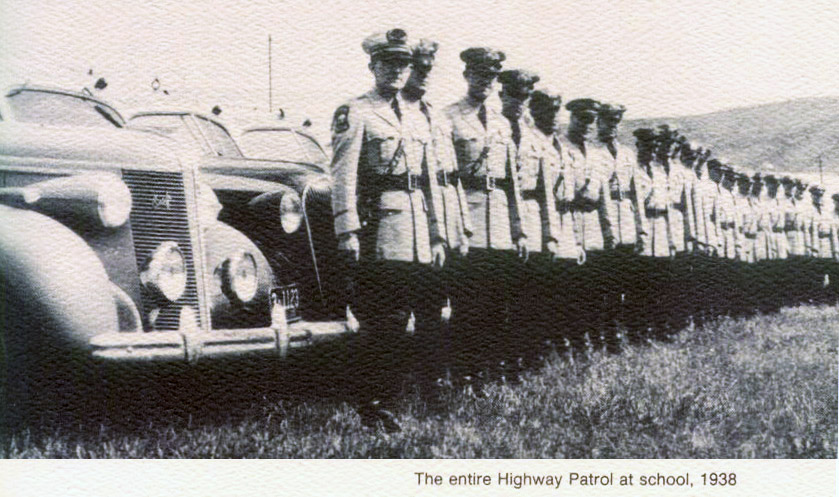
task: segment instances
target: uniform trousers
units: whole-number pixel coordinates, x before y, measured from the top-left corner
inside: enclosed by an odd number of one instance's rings
[[[518,299],[514,292],[520,287],[517,279],[522,263],[513,251],[478,248],[470,248],[469,253],[457,276],[459,282],[457,311],[453,314],[451,326],[456,338],[455,356],[453,360],[460,374],[475,374],[497,364],[509,351],[513,331],[512,318]]]
[[[353,283],[350,296],[351,304],[362,328],[349,347],[348,373],[353,384],[352,392],[353,398],[363,404],[376,399],[386,403],[392,402],[402,390],[405,381],[418,361],[417,337],[421,337],[436,326],[439,321],[439,307],[432,297],[433,273],[431,265],[408,262],[379,260],[359,262],[351,269]],[[411,336],[405,331],[411,312],[415,317],[415,333]]]

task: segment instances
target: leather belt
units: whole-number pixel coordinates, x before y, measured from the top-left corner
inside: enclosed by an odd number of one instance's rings
[[[465,189],[476,190],[491,191],[497,189],[511,189],[512,183],[509,178],[503,177],[505,178],[490,176],[461,176],[460,179]]]
[[[522,191],[521,193],[523,201],[524,200],[539,200],[543,197],[540,194],[539,190],[529,190],[527,191]]]
[[[659,217],[664,216],[668,213],[666,209],[660,209],[646,208],[645,211],[647,217]]]
[[[417,175],[410,173],[405,173],[400,175],[376,175],[374,181],[379,190],[383,191],[392,190],[399,190],[411,192],[420,188],[425,183],[425,176]]]
[[[436,176],[437,182],[439,186],[443,186],[454,185],[456,184],[456,179],[457,175],[453,172],[441,171],[437,171]]]

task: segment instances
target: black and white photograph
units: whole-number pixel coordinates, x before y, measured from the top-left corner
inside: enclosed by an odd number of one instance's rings
[[[2,392],[2,459],[77,459],[837,459],[839,354],[839,7],[829,2],[656,2],[384,2],[1,0],[0,15],[0,385]],[[732,473],[713,474],[715,489],[738,484]],[[689,485],[698,491],[710,477],[692,472]]]

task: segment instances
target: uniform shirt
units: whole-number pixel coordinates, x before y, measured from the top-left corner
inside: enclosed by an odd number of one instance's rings
[[[607,211],[610,216],[608,224],[610,228],[610,238],[615,245],[636,245],[640,235],[645,235],[643,210],[635,185],[635,177],[638,167],[635,154],[630,148],[618,143],[614,146],[617,155],[613,156],[607,145],[598,141],[592,148],[590,160],[602,161],[609,177],[608,184],[609,193],[605,201],[612,204]]]
[[[442,199],[442,215],[440,220],[450,248],[455,249],[464,244],[468,244],[468,237],[472,235],[472,227],[466,194],[457,175],[457,163],[453,145],[450,138],[451,132],[448,120],[425,99],[421,99],[408,105],[418,106],[419,110],[427,119],[431,133],[432,145],[432,154],[438,177],[434,180],[438,182]]]
[[[788,259],[790,251],[789,242],[786,233],[786,228],[785,201],[783,193],[777,192],[775,197],[769,196],[766,200],[766,208],[771,226],[771,244],[773,251],[770,258],[777,259]]]
[[[426,119],[419,111],[411,108],[399,96],[395,97],[400,109],[401,119],[397,116],[391,102],[374,89],[338,108],[333,119],[332,132],[333,159],[332,164],[333,185],[332,203],[336,235],[359,232],[363,258],[427,263],[431,262],[430,244],[446,239],[438,224],[438,214],[441,210],[440,194],[435,182],[429,182],[428,178],[436,175],[432,161],[425,160],[432,139]],[[407,173],[426,179],[418,179],[418,189],[412,190],[379,187],[377,182],[402,176],[407,186]],[[362,229],[366,226],[376,227],[374,230]]]
[[[606,200],[609,194],[609,179],[607,166],[599,159],[594,151],[595,146],[590,142],[585,143],[586,153],[577,145],[566,139],[566,147],[568,163],[565,168],[570,170],[574,180],[574,190],[575,194],[572,209],[575,225],[582,248],[587,251],[594,250],[602,250],[611,245],[609,221],[611,217],[610,211],[611,205]]]
[[[445,114],[450,124],[451,138],[456,154],[459,176],[463,181],[472,221],[473,234],[469,245],[476,247],[503,250],[512,250],[516,241],[524,235],[521,222],[521,198],[514,161],[516,151],[509,132],[509,125],[496,109],[485,106],[486,128],[479,118],[479,108],[467,97],[445,108]],[[484,188],[474,188],[467,180],[488,182],[487,177],[507,180],[512,183],[512,188],[488,190]]]
[[[757,248],[758,226],[758,213],[762,208],[758,199],[753,198],[748,191],[745,194],[740,191],[738,186],[738,190],[735,194],[736,207],[740,222],[741,243],[739,255],[739,259],[743,262],[753,263],[756,259],[755,252]],[[761,238],[765,241],[765,234]]]

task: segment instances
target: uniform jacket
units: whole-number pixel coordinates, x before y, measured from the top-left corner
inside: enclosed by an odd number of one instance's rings
[[[713,221],[716,227],[718,244],[717,246],[719,256],[730,259],[734,259],[738,258],[740,247],[740,221],[737,214],[735,197],[733,193],[720,185],[717,185],[717,192],[713,212]]]
[[[753,263],[756,259],[755,251],[757,250],[759,229],[758,228],[758,217],[762,207],[761,202],[750,195],[749,192],[745,193],[737,192],[735,198],[737,210],[740,221],[741,245],[739,255],[739,259],[743,262]],[[765,243],[768,239],[763,232],[761,238],[761,242]]]
[[[694,227],[696,240],[702,245],[705,250],[715,250],[718,244],[716,228],[712,220],[713,216],[713,208],[717,191],[717,186],[708,176],[707,167],[701,177],[692,182],[691,200],[693,207],[693,218],[695,223]]]
[[[811,241],[811,256],[824,259],[835,258],[839,253],[839,240],[837,240],[837,232],[834,220],[834,215],[832,211],[828,206],[828,201],[819,206],[813,205],[808,222],[808,229]]]
[[[774,197],[768,197],[766,201],[766,209],[768,213],[771,226],[771,246],[773,250],[769,257],[772,259],[788,259],[790,250],[789,243],[786,233],[786,227],[785,204],[783,193],[779,193]]]
[[[497,110],[487,106],[487,123],[486,130],[478,118],[478,109],[465,97],[459,101],[447,107],[445,113],[450,125],[451,138],[456,154],[459,175],[463,182],[469,207],[473,234],[469,245],[473,247],[512,250],[516,241],[524,235],[522,228],[521,198],[515,166],[515,146],[509,134],[509,125]],[[506,179],[512,183],[512,188],[476,189],[469,186],[466,179],[487,180],[488,176],[493,178]]]
[[[569,167],[571,159],[568,155],[568,147],[573,146],[559,135],[555,133],[546,138],[550,141],[551,148],[555,151],[557,160],[554,181],[553,191],[559,223],[559,238],[558,243],[559,257],[566,259],[578,259],[578,248],[582,247],[582,243],[579,237],[580,233],[575,226],[573,211],[572,207],[575,195],[575,179],[573,175],[573,169]]]
[[[572,206],[575,228],[578,234],[578,238],[584,250],[602,250],[611,245],[609,219],[614,216],[610,213],[612,205],[607,200],[609,196],[609,174],[608,165],[601,160],[595,150],[595,144],[586,141],[586,154],[578,146],[565,139],[564,141],[568,162],[566,170],[570,169],[571,175],[574,179],[574,199]]]
[[[671,243],[677,252],[684,252],[687,248],[686,243],[688,231],[686,229],[686,221],[687,207],[689,204],[686,194],[686,183],[684,169],[685,169],[677,159],[670,159],[671,165],[667,176],[668,184],[668,195],[670,206],[668,213],[668,220],[671,236]]]
[[[332,164],[333,185],[332,203],[336,234],[359,233],[363,258],[427,263],[431,262],[430,244],[446,240],[439,221],[443,206],[436,182],[427,179],[436,175],[433,162],[425,159],[432,142],[425,115],[407,105],[397,94],[402,120],[398,119],[389,101],[385,99],[374,89],[338,108],[333,119],[332,132],[333,159]],[[415,190],[384,188],[378,187],[376,182],[388,177],[403,176],[407,173],[423,177]]]
[[[558,158],[551,150],[550,145],[540,131],[524,119],[520,119],[519,124],[521,132],[520,144],[515,149],[515,167],[522,197],[521,210],[521,221],[529,252],[540,252],[546,249],[547,244],[551,241],[558,243],[560,236],[560,223],[554,199],[553,188],[558,168]]]
[[[801,256],[806,255],[804,240],[802,216],[800,216],[800,210],[799,203],[794,197],[785,195],[780,202],[784,218],[784,230],[788,241],[789,251],[790,255]]]
[[[448,121],[444,115],[432,107],[430,103],[423,99],[413,104],[419,106],[420,111],[425,115],[429,123],[432,141],[432,154],[439,179],[445,179],[445,184],[439,181],[443,212],[440,220],[450,248],[456,249],[472,235],[472,222],[465,191],[457,174],[457,162],[451,137],[451,129]]]
[[[613,157],[607,146],[599,142],[592,147],[589,160],[595,160],[602,161],[609,177],[609,191],[606,200],[611,206],[605,211],[609,214],[608,224],[610,231],[609,237],[615,245],[635,245],[641,236],[646,235],[646,219],[643,213],[643,199],[638,197],[635,179],[638,167],[634,150],[618,143],[616,149],[617,155]]]
[[[671,253],[671,237],[670,224],[668,220],[671,207],[668,179],[665,171],[659,164],[653,164],[649,173],[649,180],[644,205],[649,233],[648,243],[645,247],[644,255],[655,257],[669,257]]]

